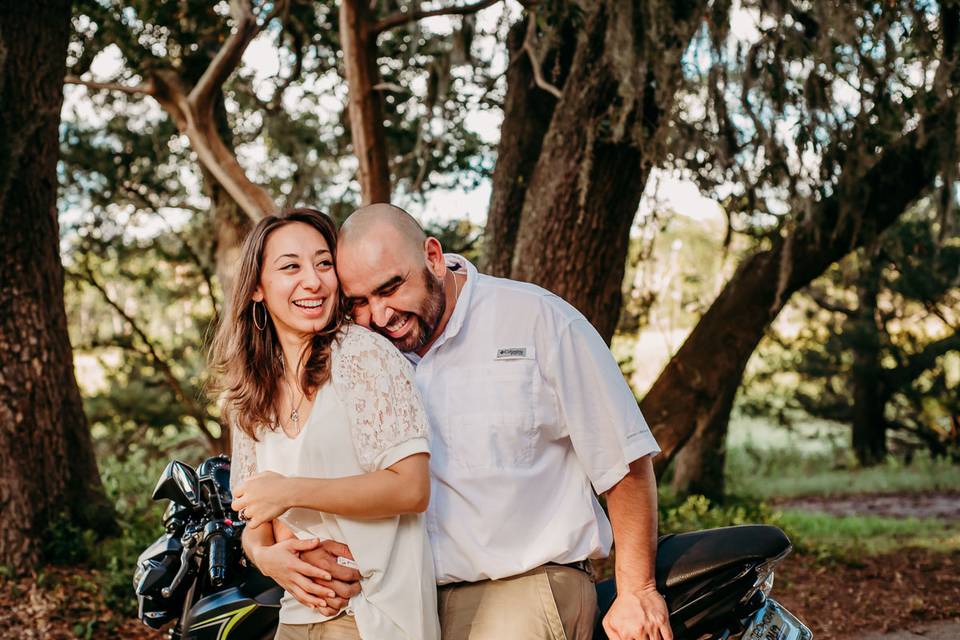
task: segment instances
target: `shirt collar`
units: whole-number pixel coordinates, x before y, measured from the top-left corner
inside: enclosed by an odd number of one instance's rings
[[[459,332],[469,311],[473,293],[479,273],[476,267],[467,259],[457,254],[444,254],[448,268],[452,266],[459,266],[461,270],[465,270],[467,278],[455,303],[455,308],[439,340],[445,340],[455,337]]]
[[[466,271],[467,279],[460,291],[453,311],[442,333],[431,346],[425,357],[436,350],[445,342],[457,336],[468,314],[473,292],[479,273],[475,266],[467,259],[457,254],[447,253],[444,257],[448,268],[459,265],[460,269]],[[414,364],[418,364],[422,358],[411,359]],[[411,352],[408,357],[417,355]]]

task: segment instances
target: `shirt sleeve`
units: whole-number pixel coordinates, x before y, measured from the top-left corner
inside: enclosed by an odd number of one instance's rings
[[[235,491],[236,487],[246,479],[257,473],[257,467],[255,441],[248,435],[234,425],[231,429],[231,491]]]
[[[553,345],[545,365],[544,377],[555,393],[565,436],[570,438],[575,452],[598,494],[605,493],[627,474],[630,463],[646,455],[658,453],[660,449],[639,409],[638,404],[605,342],[588,321],[581,316],[569,321],[559,332],[558,341]]]
[[[360,327],[351,327],[345,335],[334,358],[333,383],[349,414],[353,442],[361,467],[368,472],[384,469],[413,454],[428,452],[428,424],[425,410],[413,380],[412,365],[385,338]]]

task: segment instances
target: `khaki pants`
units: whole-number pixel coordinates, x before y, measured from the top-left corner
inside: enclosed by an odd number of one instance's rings
[[[526,573],[504,579],[440,586],[438,593],[442,640],[591,640],[597,608],[595,587],[588,574],[573,568],[554,565],[545,565]]]
[[[273,640],[361,640],[353,617],[348,615],[342,615],[336,618],[321,623],[305,624],[280,624]]]

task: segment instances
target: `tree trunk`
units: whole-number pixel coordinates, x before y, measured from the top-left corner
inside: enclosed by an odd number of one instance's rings
[[[508,37],[510,61],[506,76],[507,88],[503,111],[504,115],[495,168],[492,178],[492,191],[485,230],[482,271],[498,277],[509,277],[526,190],[541,150],[557,101],[553,95],[536,85],[529,55],[523,47],[529,16],[511,27]],[[556,86],[562,88],[575,44],[575,35],[570,31],[562,31],[558,36],[560,46],[540,55],[545,69],[559,67],[557,75],[551,73],[547,79]],[[557,62],[557,48],[563,57]]]
[[[206,181],[213,205],[211,212],[211,221],[214,231],[214,255],[217,279],[220,284],[225,303],[231,299],[233,283],[240,257],[240,250],[244,239],[253,226],[253,221],[240,210],[235,200],[214,180]]]
[[[379,81],[376,34],[372,29],[373,23],[368,4],[363,0],[344,0],[340,3],[339,26],[345,73],[348,85],[348,109],[354,153],[359,163],[358,179],[360,183],[362,205],[390,201],[391,185],[380,92],[374,88]]]
[[[715,502],[722,501],[725,495],[725,480],[726,428],[718,427],[717,422],[727,420],[737,389],[726,390],[729,397],[719,404],[718,409],[709,420],[705,420],[678,454],[674,463],[673,477],[671,486],[674,492],[679,495],[701,494]]]
[[[798,226],[786,240],[776,242],[774,247],[745,259],[645,396],[640,405],[663,451],[654,464],[659,474],[696,432],[718,429],[724,439],[733,397],[740,384],[744,368],[767,328],[794,292],[810,283],[832,264],[885,229],[932,184],[941,164],[941,145],[955,136],[955,105],[943,104],[914,129],[886,147],[876,162],[866,171],[849,172],[841,177],[841,187],[817,204],[812,222]],[[859,225],[853,215],[840,213],[853,202],[863,214]]]
[[[880,288],[880,270],[872,256],[864,256],[857,284],[858,306],[855,314],[849,319],[844,329],[853,339],[853,361],[851,375],[852,415],[852,447],[861,466],[874,466],[886,458],[886,423],[884,415],[887,399],[882,389],[880,329],[877,316],[877,299]]]
[[[660,116],[671,111],[676,85],[664,86],[663,81],[679,82],[679,60],[700,21],[701,3],[665,3],[669,17],[660,16],[665,31],[670,33],[659,46],[657,60],[639,60],[647,83],[643,99],[620,118],[611,113],[612,106],[623,104],[621,80],[612,60],[623,52],[609,50],[608,19],[622,19],[620,6],[601,2],[581,31],[569,73],[526,191],[511,266],[511,278],[534,282],[560,295],[580,310],[609,342],[618,321],[630,230],[650,169],[660,161],[656,145],[667,119]],[[626,133],[619,137],[613,136],[614,119],[622,123]],[[655,77],[652,65],[671,70]]]
[[[232,287],[240,257],[240,249],[246,236],[252,228],[256,220],[247,215],[237,201],[224,186],[208,170],[203,169],[204,187],[213,205],[210,220],[214,233],[213,255],[215,260],[216,274],[222,290],[224,301],[229,301],[232,291]],[[230,128],[222,91],[218,89],[215,97],[212,116],[216,137],[222,141],[222,145],[232,157],[236,154],[233,145],[233,133]],[[226,441],[228,434],[225,430],[221,440]],[[267,215],[271,211],[264,211],[262,215]]]
[[[43,3],[0,3],[0,274],[0,354],[0,521],[0,564],[24,571],[39,561],[46,532],[63,516],[79,526],[105,533],[115,527],[113,511],[104,494],[74,372],[63,299],[63,271],[59,255],[59,227],[56,215],[58,130],[71,10],[68,0]]]

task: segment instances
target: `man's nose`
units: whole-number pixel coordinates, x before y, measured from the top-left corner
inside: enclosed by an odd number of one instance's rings
[[[369,305],[371,313],[372,320],[374,324],[381,328],[386,327],[393,315],[393,309],[381,301],[371,301]]]

